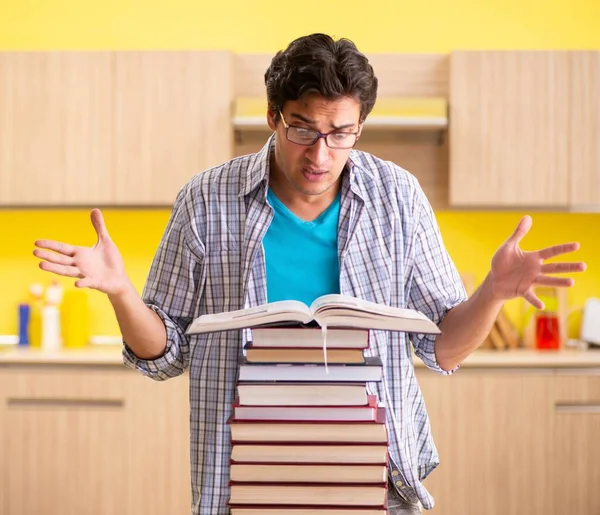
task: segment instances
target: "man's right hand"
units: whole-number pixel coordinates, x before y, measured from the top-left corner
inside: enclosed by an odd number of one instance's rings
[[[98,290],[111,296],[118,296],[132,288],[130,281],[126,274],[122,257],[117,247],[108,234],[101,211],[95,208],[91,213],[91,221],[98,237],[97,243],[92,247],[76,246],[52,240],[37,240],[34,245],[38,248],[33,251],[34,255],[42,260],[38,266],[43,270],[63,276],[76,278],[75,287],[86,287]]]

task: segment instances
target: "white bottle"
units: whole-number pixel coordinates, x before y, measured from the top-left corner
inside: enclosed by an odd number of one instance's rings
[[[62,345],[61,329],[60,304],[62,300],[62,288],[58,283],[54,282],[46,289],[45,301],[47,301],[42,309],[41,317],[42,333],[42,341],[41,346],[44,351],[54,351],[60,349]]]

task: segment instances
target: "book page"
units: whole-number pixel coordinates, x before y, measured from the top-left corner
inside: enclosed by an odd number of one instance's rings
[[[260,325],[284,322],[308,323],[312,321],[312,316],[308,307],[300,301],[286,300],[262,305],[250,308],[221,313],[203,315],[195,319],[188,329],[187,334],[203,333],[222,330],[254,327]]]
[[[421,313],[411,309],[399,308],[378,304],[361,299],[349,296],[337,294],[332,294],[319,297],[312,304],[310,309],[315,317],[319,314],[323,314],[330,310],[340,310],[352,317],[352,311],[370,313],[375,315],[375,319],[379,315],[420,320],[429,320],[426,316]]]

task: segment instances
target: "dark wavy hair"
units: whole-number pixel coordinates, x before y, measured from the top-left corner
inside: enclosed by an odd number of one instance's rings
[[[287,48],[274,56],[264,76],[269,109],[278,115],[278,111],[283,108],[286,101],[293,101],[309,94],[316,94],[328,100],[337,100],[345,96],[352,97],[361,104],[360,117],[363,122],[374,107],[377,95],[378,81],[366,56],[360,52],[351,40],[343,38],[336,41],[327,34],[316,33],[301,37],[291,42]]]

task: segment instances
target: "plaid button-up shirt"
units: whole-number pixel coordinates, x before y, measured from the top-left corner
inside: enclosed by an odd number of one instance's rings
[[[270,157],[274,143],[272,137],[260,152],[238,158],[195,176],[180,192],[151,268],[142,298],[163,320],[168,334],[165,355],[153,361],[138,359],[125,344],[124,363],[157,380],[165,380],[189,370],[191,422],[192,515],[228,515],[229,488],[230,432],[227,423],[235,393],[238,368],[248,330],[188,336],[184,332],[196,316],[266,304],[265,258],[262,241],[274,213],[266,200]],[[338,235],[341,293],[382,304],[417,309],[439,324],[448,310],[466,299],[466,292],[441,238],[433,212],[416,179],[401,167],[353,149],[342,177],[342,193]],[[387,407],[390,471],[402,497],[430,508],[434,501],[421,482],[439,463],[420,389],[415,376],[411,343],[417,356],[430,368],[444,374],[434,355],[435,337],[373,330],[367,355],[379,355],[384,363],[384,379],[367,387]]]

